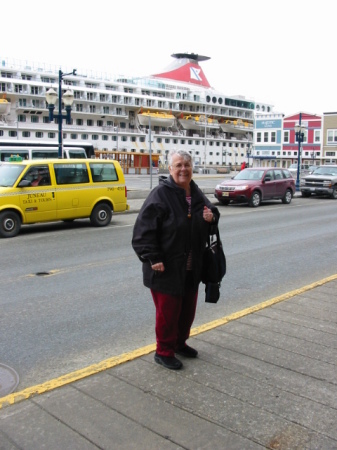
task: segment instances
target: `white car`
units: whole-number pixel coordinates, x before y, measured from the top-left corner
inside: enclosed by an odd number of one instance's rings
[[[292,163],[288,169],[294,178],[298,177],[297,176],[297,163],[294,163],[293,165]],[[300,172],[300,176],[304,174],[308,174],[310,170],[310,166],[308,165],[301,165]]]

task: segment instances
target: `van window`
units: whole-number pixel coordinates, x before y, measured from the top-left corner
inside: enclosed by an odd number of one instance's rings
[[[118,180],[117,172],[113,163],[109,164],[90,163],[90,168],[93,181],[94,182],[119,181]]]
[[[64,150],[64,152],[68,159],[69,158],[74,158],[78,159],[82,158],[86,159],[86,157],[87,157],[84,149],[82,150],[77,149],[77,150],[68,148],[70,149],[68,149]]]
[[[31,159],[43,159],[58,158],[58,150],[53,150],[50,149],[46,150],[32,150],[31,155]]]
[[[0,187],[12,187],[24,169],[24,166],[20,165],[7,165],[1,164],[0,167]]]
[[[89,182],[88,172],[86,164],[69,164],[55,163],[54,166],[56,181],[57,184],[68,184],[85,183]]]
[[[9,161],[10,157],[13,156],[13,155],[22,157],[22,159],[29,159],[29,154],[28,150],[18,150],[12,149],[14,150],[1,150],[0,155],[1,153],[1,161]]]
[[[50,174],[49,171],[49,167],[46,165],[41,165],[37,166],[34,166],[30,168],[24,176],[23,180],[27,180],[29,181],[31,186],[35,187],[36,186],[47,186],[51,184]]]

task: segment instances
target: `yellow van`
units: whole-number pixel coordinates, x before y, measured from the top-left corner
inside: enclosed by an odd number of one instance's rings
[[[123,172],[119,163],[113,160],[71,159],[31,160],[23,160],[19,157],[14,157],[8,162],[0,162],[0,237],[15,237],[19,232],[22,224],[28,224],[63,220],[68,221],[81,218],[90,218],[92,225],[100,227],[110,224],[113,212],[121,212],[129,209],[127,202],[127,191]]]

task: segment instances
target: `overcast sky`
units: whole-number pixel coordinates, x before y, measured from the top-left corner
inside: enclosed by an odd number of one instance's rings
[[[148,75],[162,72],[172,61],[171,54],[185,52],[209,56],[210,60],[200,63],[211,86],[227,95],[242,95],[249,99],[274,104],[274,111],[288,115],[299,112],[318,114],[337,111],[336,69],[334,60],[336,36],[334,3],[329,0],[285,0],[281,1],[269,0],[193,0],[122,0],[99,0],[87,2],[76,0],[49,2],[42,0],[18,0],[10,6],[11,11],[2,22],[2,39],[0,56],[30,61],[50,63],[64,70],[76,68],[101,71],[113,74],[137,75]]]

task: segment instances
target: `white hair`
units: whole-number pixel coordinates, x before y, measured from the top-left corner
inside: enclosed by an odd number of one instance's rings
[[[184,150],[178,150],[174,149],[170,151],[168,155],[168,162],[169,166],[172,166],[172,162],[173,158],[174,155],[178,155],[182,157],[184,161],[186,161],[190,162],[193,167],[193,163],[192,158],[190,153]]]

